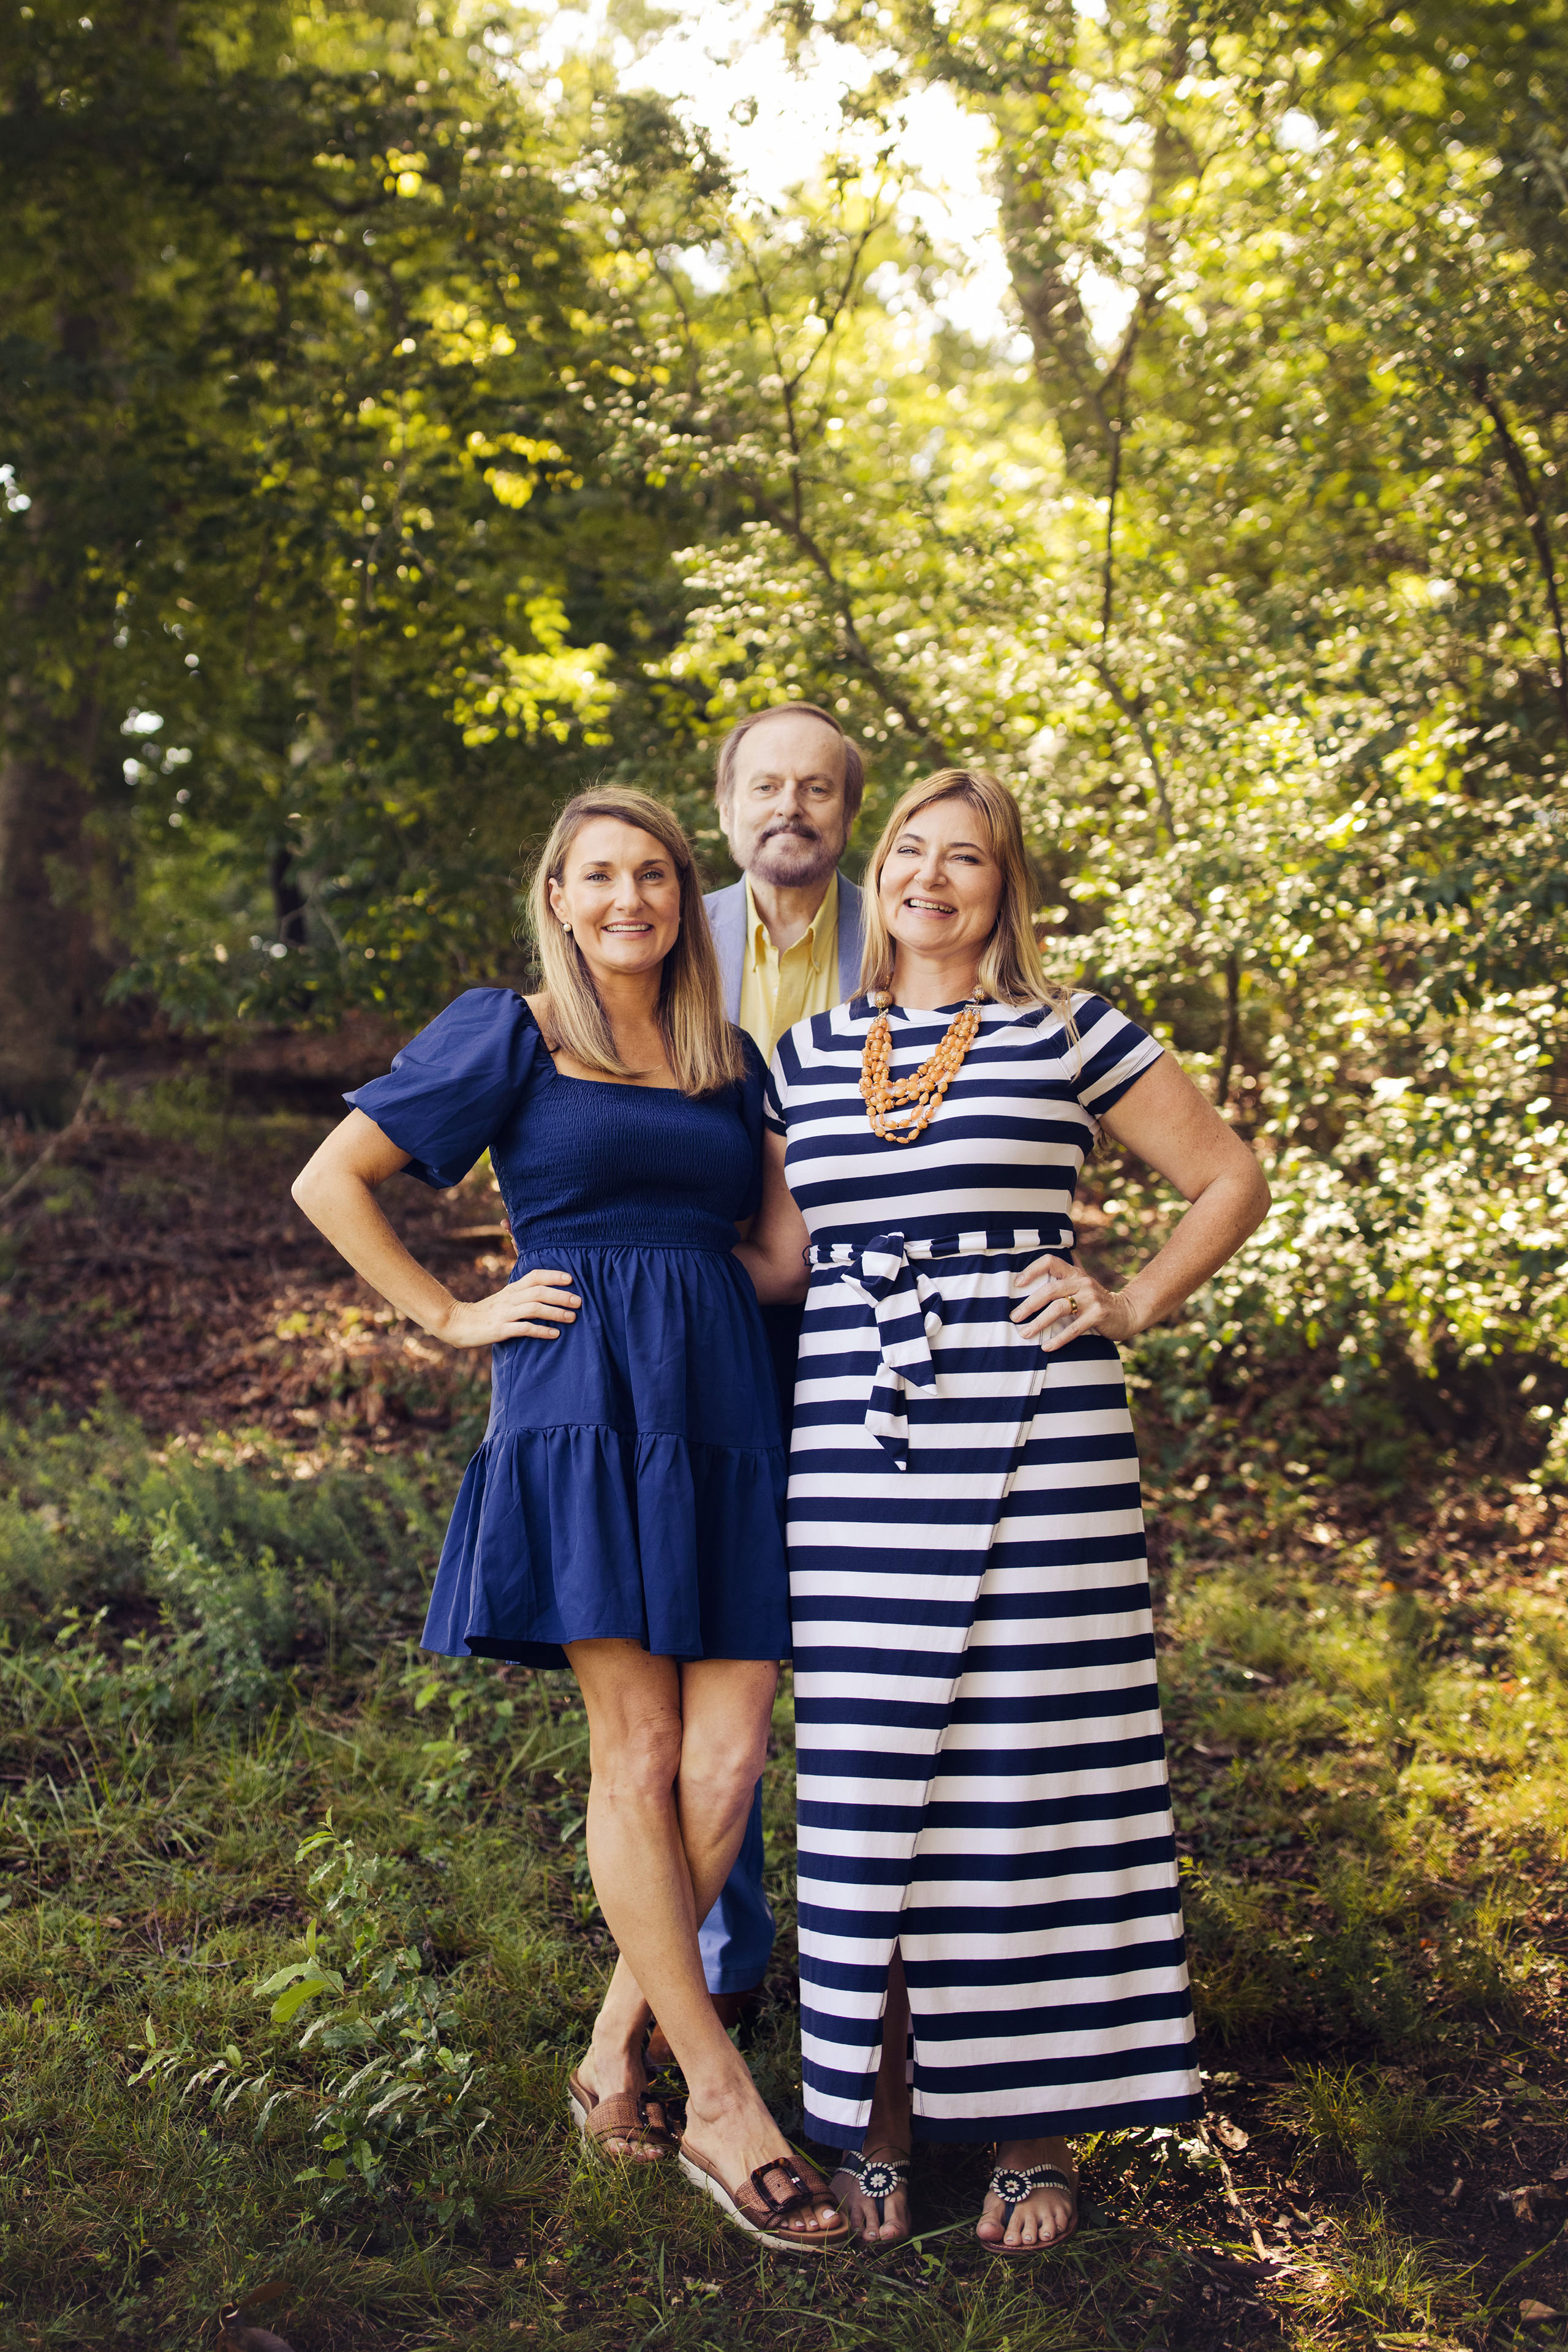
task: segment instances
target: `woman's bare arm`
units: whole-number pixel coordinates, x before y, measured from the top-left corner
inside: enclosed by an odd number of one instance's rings
[[[581,1300],[568,1289],[570,1276],[560,1271],[531,1271],[479,1302],[460,1302],[411,1255],[374,1197],[379,1185],[405,1166],[410,1155],[398,1149],[367,1116],[356,1108],[331,1132],[296,1179],[290,1190],[295,1202],[353,1267],[393,1306],[437,1338],[454,1347],[477,1347],[521,1337],[553,1339],[561,1336],[555,1326],[572,1323]]]
[[[803,1256],[809,1238],[804,1220],[789,1191],[785,1174],[784,1139],[768,1129],[763,1138],[763,1198],[758,1213],[751,1223],[749,1238],[737,1245],[735,1255],[751,1276],[761,1304],[796,1303],[805,1297],[809,1278]]]
[[[1037,1261],[1017,1277],[1017,1287],[1026,1295],[1011,1318],[1050,1350],[1095,1328],[1117,1342],[1129,1339],[1172,1314],[1226,1262],[1262,1221],[1271,1201],[1268,1183],[1252,1151],[1204,1097],[1169,1054],[1139,1077],[1102,1123],[1110,1133],[1173,1184],[1191,1204],[1168,1241],[1120,1292],[1111,1293],[1079,1267],[1049,1258]]]

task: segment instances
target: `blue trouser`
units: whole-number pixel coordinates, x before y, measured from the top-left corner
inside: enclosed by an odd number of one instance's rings
[[[774,1937],[774,1920],[763,1886],[763,1846],[761,1782],[756,1788],[741,1850],[725,1886],[700,1931],[700,1946],[706,1983],[712,1993],[746,1992],[763,1982]]]
[[[748,1991],[762,1982],[772,1949],[776,1927],[763,1886],[763,1848],[761,1784],[759,1780],[741,1849],[725,1885],[700,1931],[700,1947],[706,1981],[710,1993]],[[786,1446],[790,1433],[796,1360],[804,1307],[795,1306],[763,1307],[762,1312],[771,1350]]]

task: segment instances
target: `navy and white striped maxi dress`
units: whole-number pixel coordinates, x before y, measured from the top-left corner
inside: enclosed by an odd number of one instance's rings
[[[1102,1116],[1160,1055],[1158,1044],[1097,996],[1075,999],[1076,1043],[1058,1010],[986,1004],[974,1045],[930,1127],[909,1147],[878,1139],[858,1090],[871,1009],[864,996],[792,1027],[773,1058],[767,1118],[785,1138],[789,1185],[811,1234],[811,1279],[800,1350],[788,1493],[798,1778],[800,1945],[806,2129],[832,2146],[859,2147],[869,2117],[890,1953],[901,1948],[912,2016],[912,2101],[916,2137],[954,2142],[1178,2122],[1202,2112],[1163,1736],[1134,1438],[1116,1348],[1093,1334],[1048,1355],[1010,1322],[1016,1273],[1045,1251],[1070,1251],[1075,1181]],[[957,1008],[890,1013],[895,1077],[929,1056]]]

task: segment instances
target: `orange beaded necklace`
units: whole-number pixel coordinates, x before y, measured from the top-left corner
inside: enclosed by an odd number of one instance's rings
[[[933,1118],[950,1082],[963,1064],[980,1027],[982,997],[978,988],[961,1008],[929,1059],[911,1074],[895,1082],[889,1077],[893,1045],[888,1011],[892,997],[885,992],[871,995],[870,1002],[879,1009],[865,1040],[859,1088],[873,1131],[882,1139],[905,1144],[914,1141]]]

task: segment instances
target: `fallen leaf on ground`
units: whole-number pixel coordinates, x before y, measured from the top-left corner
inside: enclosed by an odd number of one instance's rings
[[[1249,2146],[1249,2136],[1245,2129],[1226,2119],[1218,2119],[1215,2126],[1216,2135],[1224,2146],[1233,2152],[1241,2152]]]
[[[1521,2318],[1526,2321],[1545,2321],[1554,2319],[1561,2315],[1556,2308],[1536,2300],[1526,2298],[1521,2301],[1520,2307]]]
[[[1540,2219],[1538,2209],[1540,2203],[1562,2203],[1563,2192],[1548,2182],[1521,2185],[1495,2192],[1499,2201],[1510,2205],[1515,2221],[1533,2224]]]

